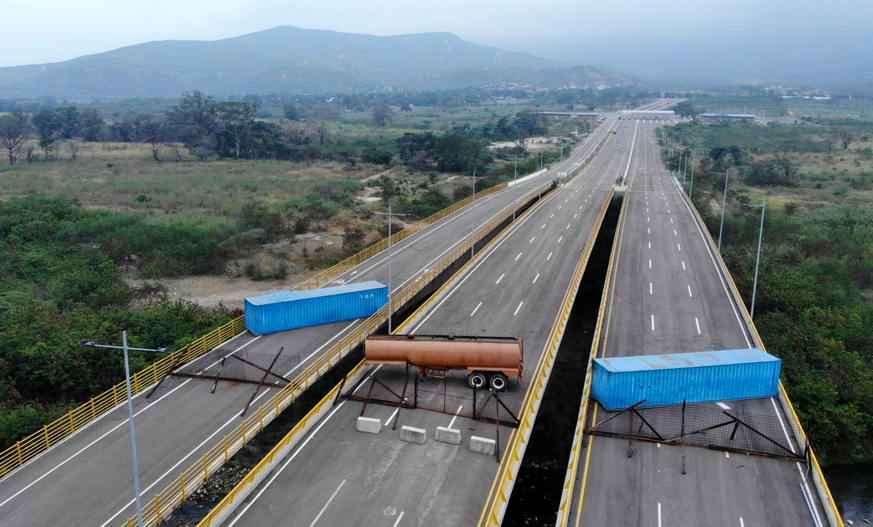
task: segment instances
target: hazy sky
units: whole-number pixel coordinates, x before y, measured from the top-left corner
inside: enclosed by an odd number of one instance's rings
[[[690,79],[715,75],[731,78],[777,77],[799,72],[824,75],[836,69],[850,74],[873,70],[873,0],[674,0],[665,3],[648,0],[543,0],[530,2],[485,0],[463,1],[320,0],[316,1],[270,0],[9,0],[2,10],[4,21],[0,35],[0,66],[55,62],[147,41],[171,39],[216,40],[283,25],[380,35],[438,31],[452,32],[469,41],[576,63],[606,64],[645,78],[664,79],[677,76]]]

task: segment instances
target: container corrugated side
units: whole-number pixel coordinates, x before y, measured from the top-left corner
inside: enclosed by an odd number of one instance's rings
[[[257,335],[267,334],[341,321],[369,317],[387,303],[387,287],[378,282],[371,281],[357,284],[320,289],[312,291],[299,291],[273,294],[246,300],[245,307],[246,329]]]
[[[779,359],[760,350],[751,350],[753,355],[746,362],[738,358],[737,350],[705,352],[716,359],[702,364],[689,354],[675,354],[660,357],[668,358],[667,363],[677,359],[684,364],[680,367],[665,367],[663,359],[653,361],[654,357],[637,357],[639,367],[632,368],[634,361],[625,361],[617,367],[609,364],[610,359],[595,359],[592,383],[592,395],[609,411],[630,407],[643,399],[647,401],[638,407],[650,407],[697,403],[772,397],[777,395],[781,363]]]

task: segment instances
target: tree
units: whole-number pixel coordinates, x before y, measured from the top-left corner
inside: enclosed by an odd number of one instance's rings
[[[296,121],[300,119],[300,113],[295,104],[289,103],[284,105],[283,110],[285,118],[291,120]]]
[[[387,103],[379,103],[372,109],[372,115],[374,122],[377,126],[383,127],[393,120],[394,112]]]
[[[387,176],[382,177],[381,185],[382,189],[381,194],[382,200],[387,203],[390,203],[391,199],[395,196],[397,192],[397,188],[394,182],[391,178]]]
[[[168,125],[177,128],[185,144],[196,153],[201,159],[205,159],[214,151],[215,143],[214,135],[220,126],[217,117],[217,105],[212,98],[196,90],[192,92],[184,94],[179,104],[172,107],[167,121]]]
[[[855,139],[854,132],[848,128],[837,128],[833,133],[835,139],[842,144],[844,150],[847,150],[849,146]]]
[[[465,173],[472,169],[482,169],[491,159],[481,139],[477,137],[471,137],[456,133],[444,136],[440,138],[434,150],[434,154],[437,160],[439,170],[446,172]]]
[[[789,159],[782,157],[777,157],[772,159],[768,159],[750,164],[744,175],[746,183],[750,185],[763,186],[771,186],[775,185],[784,186],[795,186],[797,182],[797,168]]]
[[[229,138],[235,158],[239,158],[244,152],[244,147],[251,133],[260,106],[256,103],[238,102],[223,102],[218,104],[216,113],[220,126],[221,133]]]
[[[38,136],[40,140],[45,140],[50,138],[59,130],[59,122],[58,117],[52,110],[43,109],[32,117],[32,122],[36,130]]]
[[[57,117],[57,123],[58,127],[57,134],[63,139],[71,139],[77,134],[80,124],[80,113],[75,106],[58,108],[55,112]]]
[[[83,140],[89,142],[94,142],[99,140],[104,123],[103,119],[97,110],[92,108],[86,108],[81,111],[79,118],[79,131]]]
[[[694,118],[699,114],[697,109],[690,100],[686,100],[676,104],[673,108],[674,112],[678,115],[685,117]]]
[[[137,118],[136,136],[137,140],[148,145],[153,158],[158,163],[160,163],[159,153],[166,145],[169,133],[164,119],[159,117],[154,117],[146,115],[139,115]]]
[[[14,164],[26,140],[28,139],[30,131],[26,116],[21,112],[16,112],[10,115],[0,116],[0,143],[7,151],[8,158],[10,166]]]

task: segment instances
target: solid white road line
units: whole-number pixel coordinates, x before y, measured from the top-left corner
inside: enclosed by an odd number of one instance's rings
[[[194,453],[199,451],[205,444],[217,435],[225,428],[239,417],[235,414],[233,417],[218,428],[191,451],[141,492],[144,493],[148,491],[177,469],[177,467],[190,458]],[[327,346],[346,332],[361,319],[356,319],[342,329],[309,355],[302,360],[297,365],[283,375],[288,376],[297,369],[307,364],[312,357],[320,352]],[[135,500],[131,500],[127,505],[116,513],[99,527],[105,527],[128,508],[134,504]],[[270,390],[265,390],[252,401],[252,405],[270,393]]]
[[[657,509],[658,513],[658,527],[662,527],[662,521],[661,508],[661,504],[659,501]]]
[[[316,524],[323,514],[327,508],[336,496],[347,480],[344,479],[333,493],[330,498],[310,525],[312,527]]]
[[[463,408],[463,405],[460,405],[458,409],[455,413],[453,417],[448,426],[451,429],[458,415]]]
[[[30,488],[37,483],[98,442],[129,422],[127,417],[123,421],[66,459],[57,464],[50,470],[8,498],[0,504],[1,507]],[[159,402],[180,388],[188,383],[191,379],[188,379],[172,390],[149,405],[134,413],[134,418],[149,409],[153,407]]]
[[[392,414],[390,415],[388,419],[386,419],[383,425],[383,426],[387,426],[398,412],[400,408],[396,408]]]
[[[227,527],[233,527],[245,514],[251,507],[279,476],[282,472],[296,457],[308,443],[339,409],[343,407],[346,401],[343,401],[321,422],[304,442],[297,449],[266,483],[260,491],[251,500],[248,504]]]

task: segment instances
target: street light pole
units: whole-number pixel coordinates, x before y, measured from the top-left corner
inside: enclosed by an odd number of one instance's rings
[[[517,186],[517,153],[515,157],[514,174],[514,192],[513,215],[513,222],[516,218],[517,196],[518,189]]]
[[[388,299],[388,312],[387,316],[388,320],[388,331],[390,335],[392,332],[392,325],[393,305],[392,300],[393,296],[392,285],[392,248],[393,242],[392,237],[392,216],[409,216],[409,214],[392,214],[392,207],[389,203],[388,213],[383,213],[371,211],[370,214],[384,216],[388,216]]]
[[[718,245],[718,252],[721,253],[722,240],[724,219],[725,215],[726,199],[727,192],[729,179],[729,167],[725,173],[726,177],[724,189],[722,210],[720,226]]]
[[[472,181],[473,179],[473,190],[471,212],[471,216],[472,220],[471,225],[471,260],[473,259],[475,250],[475,208],[476,186],[476,179],[482,179],[481,177],[477,178],[475,174],[475,170],[473,170]]]
[[[138,468],[138,460],[135,433],[134,415],[133,411],[128,350],[168,353],[173,350],[166,348],[147,349],[145,348],[130,348],[127,343],[127,332],[123,331],[122,337],[123,341],[123,346],[100,345],[96,344],[92,341],[79,341],[80,345],[99,348],[119,349],[123,349],[126,384],[127,402],[133,464],[135,495],[138,527],[143,527],[141,496]]]
[[[743,205],[749,207],[762,207],[757,254],[755,272],[753,286],[753,294],[751,303],[750,318],[752,321],[754,317],[757,286],[759,273],[759,269],[761,253],[763,233],[765,212],[766,208],[766,199],[763,199],[762,205],[759,206],[755,205]]]

